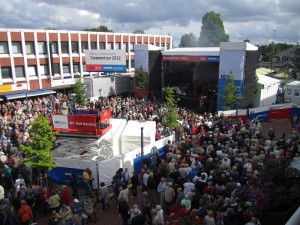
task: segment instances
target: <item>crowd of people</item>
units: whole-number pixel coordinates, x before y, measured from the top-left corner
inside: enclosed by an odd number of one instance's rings
[[[143,159],[143,167],[140,173],[134,172],[131,176],[126,168],[117,171],[112,184],[101,183],[98,198],[102,206],[102,211],[110,209],[109,186],[113,186],[115,199],[118,203],[118,212],[123,224],[168,224],[168,220],[172,217],[174,205],[188,211],[197,210],[203,219],[203,224],[238,225],[250,225],[259,224],[257,218],[248,210],[246,205],[234,193],[239,186],[247,185],[247,181],[258,174],[266,161],[271,158],[288,158],[299,157],[300,147],[298,143],[298,133],[296,129],[290,134],[277,134],[271,128],[267,135],[262,135],[262,126],[258,120],[246,121],[231,119],[223,115],[213,115],[209,113],[200,114],[178,107],[179,122],[180,126],[173,131],[176,140],[168,143],[164,156],[156,160],[153,167],[148,158]],[[38,213],[48,217],[48,225],[73,224],[85,224],[89,219],[94,222],[98,221],[94,208],[94,203],[90,200],[94,197],[89,184],[90,178],[87,171],[83,175],[87,193],[91,198],[80,199],[78,193],[78,177],[73,173],[70,185],[52,189],[45,185],[40,189],[33,188],[34,178],[34,170],[23,163],[19,145],[26,145],[31,136],[30,129],[30,122],[36,120],[39,114],[49,115],[53,112],[60,112],[64,106],[63,102],[67,101],[67,96],[60,97],[53,96],[33,99],[27,101],[17,101],[0,104],[0,129],[1,133],[0,148],[0,220],[6,225],[22,224],[27,225],[35,221]],[[170,129],[162,125],[163,116],[163,104],[132,98],[111,97],[103,98],[89,103],[88,107],[99,110],[106,109],[111,110],[112,118],[119,118],[129,120],[149,120],[156,121],[156,140],[160,139],[173,133]],[[129,196],[128,183],[131,184],[131,198],[141,197],[140,205],[129,206]],[[215,206],[213,200],[220,196],[222,202]],[[142,191],[137,191],[140,184]],[[69,187],[73,192],[69,194]]]

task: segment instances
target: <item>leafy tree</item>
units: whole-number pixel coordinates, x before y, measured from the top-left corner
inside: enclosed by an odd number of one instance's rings
[[[227,79],[227,83],[225,86],[225,91],[223,95],[222,96],[223,103],[225,104],[226,108],[227,109],[238,108],[239,101],[240,102],[243,98],[243,96],[241,96],[237,95],[237,92],[238,88],[234,83],[233,72],[231,71]]]
[[[88,96],[85,93],[85,88],[81,81],[79,80],[74,86],[74,88],[73,86],[75,96],[72,98],[74,98],[74,102],[80,107],[83,107],[87,105],[87,100]]]
[[[199,43],[198,42],[196,36],[192,33],[188,34],[184,34],[181,38],[181,40],[179,46],[180,47],[197,47]]]
[[[229,41],[229,35],[226,34],[225,31],[224,27],[223,22],[220,17],[220,14],[213,11],[206,13],[202,18],[202,25],[200,33],[199,42],[200,46],[209,47],[215,47],[220,46],[220,42],[225,42]]]
[[[272,42],[267,45],[264,45],[260,46],[260,49],[262,57],[262,61],[267,62],[271,61],[272,56],[273,56],[292,47],[295,45],[283,43],[278,43],[276,44]],[[273,53],[273,48],[274,48],[274,52]],[[274,47],[273,46],[274,44]]]
[[[134,76],[136,84],[138,89],[143,90],[148,88],[148,80],[146,76],[142,66],[140,66],[139,69],[138,74],[137,72]]]
[[[138,29],[134,31],[133,30],[133,34],[145,34],[144,30]]]
[[[168,127],[172,130],[179,126],[179,124],[177,120],[179,120],[179,116],[177,112],[177,104],[178,100],[175,96],[173,88],[169,87],[164,87],[163,90],[165,97],[166,102],[164,104],[164,117],[162,123],[164,126]]]
[[[109,29],[104,25],[100,25],[99,27],[95,28],[86,28],[82,29],[82,31],[86,31],[101,32],[112,32],[114,31]]]
[[[50,126],[50,122],[48,118],[41,114],[40,114],[37,120],[31,123],[30,125],[29,133],[33,135],[29,140],[29,144],[25,145],[21,145],[20,148],[24,158],[24,162],[26,165],[30,165],[34,168],[39,169],[37,170],[51,169],[55,167],[55,160],[52,154],[51,155],[51,150],[53,147],[55,139],[55,132],[52,132],[52,127]]]

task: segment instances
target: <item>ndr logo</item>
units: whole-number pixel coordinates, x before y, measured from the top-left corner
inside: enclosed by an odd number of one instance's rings
[[[220,75],[220,79],[228,79],[230,75],[229,74],[225,74],[225,72],[224,72]]]
[[[66,125],[66,121],[55,121],[55,123],[54,121],[55,125]]]

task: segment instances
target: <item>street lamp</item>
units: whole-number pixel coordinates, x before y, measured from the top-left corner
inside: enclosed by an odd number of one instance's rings
[[[28,96],[28,91],[26,88],[25,92],[26,102],[26,112],[29,113],[29,109]]]
[[[144,120],[137,121],[140,123],[141,135],[141,169],[143,165],[144,153],[144,132],[145,120]]]

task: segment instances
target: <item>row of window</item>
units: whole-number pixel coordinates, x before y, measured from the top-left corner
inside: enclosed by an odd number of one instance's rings
[[[24,54],[28,55],[43,54],[47,54],[47,49],[46,42],[38,42],[37,53],[35,50],[34,42],[25,42],[25,48],[23,51],[22,48],[21,42],[17,42],[13,41],[12,44],[12,53],[15,54]],[[112,43],[107,43],[107,46],[105,42],[100,42],[99,44],[99,48],[102,49],[107,49],[111,50],[114,49],[118,50],[121,49],[126,49],[126,52],[128,52],[128,43],[123,43],[123,48],[121,43],[115,43],[115,45]],[[69,54],[69,46],[69,42],[65,41],[61,41],[60,43],[61,51],[62,54]],[[0,54],[9,54],[8,46],[8,42],[0,42]],[[50,50],[53,54],[57,54],[58,52],[58,42],[53,41],[49,43]],[[79,53],[79,42],[74,42],[73,40],[70,44],[71,44],[71,52],[74,53]],[[85,49],[89,49],[88,44],[88,42],[81,42],[81,51],[85,53]],[[97,42],[90,42],[90,49],[97,49]],[[133,48],[134,44],[130,43],[130,51],[133,51]]]
[[[1,67],[2,80],[3,79],[12,79],[12,67]],[[15,66],[15,72],[16,78],[25,78],[25,71],[24,66]],[[37,75],[37,67],[38,66],[35,65],[31,66],[27,66],[27,76],[32,77],[38,76]],[[42,64],[44,65],[40,65],[40,74],[43,75],[49,75],[49,69],[47,64]],[[60,75],[60,64],[58,63],[54,63],[53,66],[53,75]],[[80,69],[80,64],[78,63],[73,63],[73,71],[74,75],[79,75],[81,70]],[[70,68],[71,64],[63,64],[63,69],[62,73],[65,74],[69,74],[71,73]],[[86,65],[84,62],[82,66],[82,71],[86,73]],[[131,67],[134,67],[134,62],[132,59],[131,63]],[[126,61],[127,67],[128,68],[129,67],[128,63],[130,62]]]
[[[293,89],[287,88],[285,92],[285,95],[288,96],[292,96],[292,91],[295,91],[293,92],[294,96],[299,97],[300,97],[300,89]]]

